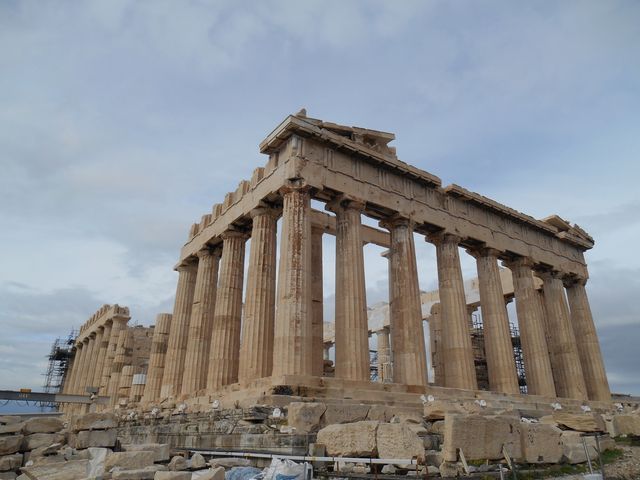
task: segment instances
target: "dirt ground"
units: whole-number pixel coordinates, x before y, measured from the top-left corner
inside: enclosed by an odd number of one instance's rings
[[[640,446],[629,446],[620,444],[615,447],[624,451],[624,454],[613,463],[605,465],[605,480],[640,480]],[[569,476],[555,477],[547,480],[583,480],[583,475],[567,475]],[[600,471],[594,469],[594,473]]]

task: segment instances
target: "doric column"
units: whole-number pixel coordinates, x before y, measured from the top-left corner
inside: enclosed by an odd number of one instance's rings
[[[216,299],[216,305],[213,325],[207,385],[207,389],[214,391],[225,385],[237,382],[238,376],[241,320],[245,249],[246,241],[248,237],[246,233],[237,231],[227,231],[222,234],[223,245]]]
[[[181,391],[190,320],[193,302],[197,269],[192,263],[181,265],[177,268],[179,275],[170,332],[169,336],[165,368],[161,390],[161,397],[166,398],[178,395]]]
[[[157,314],[151,348],[147,377],[142,403],[150,403],[157,402],[160,398],[160,394],[163,375],[171,321],[173,315],[166,313]],[[205,366],[201,367],[206,370]]]
[[[380,223],[382,227],[389,228],[391,241],[389,256],[390,318],[390,324],[393,364],[393,382],[408,385],[427,385],[426,353],[422,320],[421,304],[418,280],[412,222],[405,218],[395,217]]]
[[[431,358],[432,366],[434,373],[434,385],[439,386],[444,386],[445,374],[445,366],[442,353],[442,324],[441,307],[440,303],[434,303],[431,308],[429,323],[430,342]]]
[[[544,314],[538,299],[538,293],[535,288],[532,271],[533,263],[527,258],[518,258],[503,264],[511,270],[513,280],[515,301],[523,355],[526,381],[528,394],[552,397],[556,396],[554,381],[546,338]]]
[[[133,376],[130,389],[129,402],[134,403],[138,403],[141,401],[144,391],[146,383],[146,375],[144,367],[138,367],[133,369]]]
[[[92,361],[93,353],[95,342],[95,333],[91,333],[83,342],[86,353],[83,359],[83,364],[79,381],[78,386],[77,393],[81,395],[86,395],[86,387],[89,386],[89,382],[90,372],[92,372]]]
[[[99,373],[98,369],[100,362],[104,360],[101,359],[102,341],[104,334],[104,326],[101,326],[96,329],[94,341],[94,346],[92,356],[92,365],[89,374],[88,382],[88,386],[94,387],[99,389],[101,377],[101,370]]]
[[[391,370],[391,355],[390,334],[389,329],[386,327],[376,332],[377,338],[377,346],[378,380],[379,382],[388,383],[392,381]]]
[[[275,313],[276,272],[277,211],[265,206],[252,210],[251,215],[253,220],[247,280],[246,298],[243,322],[242,342],[240,348],[239,381],[246,382],[251,380],[270,376],[272,372]]]
[[[103,370],[107,355],[108,346],[112,328],[113,320],[108,320],[101,328],[102,332],[100,340],[98,353],[94,376],[93,385],[100,390],[102,383]]]
[[[76,351],[72,373],[72,376],[69,393],[76,394],[78,393],[80,377],[84,363],[84,359],[86,352],[84,341],[78,341],[76,344]]]
[[[129,364],[123,366],[120,376],[119,380],[117,397],[118,399],[117,404],[120,404],[120,400],[125,400],[128,404],[130,400],[132,383],[134,372],[134,367]]]
[[[589,400],[611,401],[611,394],[605,370],[599,343],[585,287],[586,280],[574,278],[565,283],[571,315],[572,324],[577,344],[578,352],[583,372]]]
[[[324,345],[323,341],[324,319],[324,311],[323,306],[324,302],[323,287],[323,236],[324,230],[320,227],[312,226],[311,231],[311,235],[312,251],[311,255],[312,309],[312,371],[314,376],[322,376],[324,373]]]
[[[133,347],[133,339],[132,330],[125,328],[119,331],[116,354],[112,363],[112,369],[107,390],[107,395],[111,396],[110,401],[112,406],[117,404],[118,400],[118,392],[120,384],[120,379],[123,367],[130,363],[132,349]]]
[[[579,399],[587,399],[587,393],[573,330],[562,281],[558,273],[549,271],[537,274],[543,279],[543,288],[549,335],[547,336],[551,362],[555,381],[556,391],[559,397]]]
[[[274,346],[273,375],[313,375],[312,362],[313,323],[311,281],[311,241],[310,196],[309,188],[293,185],[281,190],[283,200],[281,252],[279,266]]]
[[[336,214],[336,269],[335,302],[335,340],[336,354],[335,377],[349,380],[366,381],[370,379],[369,368],[368,325],[363,248],[361,233],[361,212],[364,207],[363,203],[338,198],[326,206]]]
[[[188,333],[184,373],[181,391],[184,396],[193,393],[206,387],[208,369],[217,290],[218,270],[220,255],[220,249],[212,250],[206,247],[197,253],[198,263],[191,316]]]
[[[66,394],[71,393],[72,381],[74,366],[76,358],[77,350],[70,359],[66,370],[64,375],[62,392]],[[60,405],[63,407],[62,410],[64,409],[64,405]]]
[[[492,391],[515,394],[519,393],[519,388],[508,317],[498,265],[498,251],[488,248],[469,251],[476,259],[479,283],[479,289],[482,314],[484,341],[490,388]]]
[[[113,363],[115,356],[120,332],[125,328],[129,319],[128,317],[113,317],[112,322],[111,331],[109,336],[107,350],[105,360],[102,369],[102,378],[100,384],[100,394],[105,396],[109,385]]]
[[[442,232],[430,235],[429,239],[436,247],[438,276],[439,282],[439,297],[441,305],[443,347],[442,352],[445,365],[445,386],[473,390],[477,389],[477,385],[469,324],[469,316],[466,305],[466,300],[458,250],[460,238],[454,235]]]

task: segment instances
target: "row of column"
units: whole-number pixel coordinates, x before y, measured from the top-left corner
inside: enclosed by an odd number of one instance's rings
[[[310,192],[303,186],[293,185],[283,190],[281,254],[276,290],[276,211],[266,206],[254,210],[244,315],[242,301],[246,232],[228,231],[222,235],[222,249],[207,249],[198,253],[198,262],[179,266],[179,278],[159,397],[190,395],[202,389],[213,391],[229,384],[274,375],[320,375],[322,371],[322,232],[311,229]],[[544,307],[533,286],[533,266],[523,258],[507,263],[514,276],[515,296],[530,394],[599,399],[608,398],[608,388],[583,282],[567,283],[567,297],[560,277],[536,271],[544,279]],[[361,228],[362,203],[341,196],[326,206],[336,214],[336,377],[358,381],[369,380],[368,330]],[[412,222],[399,216],[380,223],[390,231],[389,272],[393,382],[412,385],[427,385],[426,356]],[[460,237],[442,231],[426,238],[436,246],[440,301],[441,358],[443,385],[452,388],[477,389],[469,325],[459,255]],[[485,332],[485,345],[491,390],[509,393],[519,393],[508,320],[498,269],[499,252],[489,248],[468,250],[476,258]]]

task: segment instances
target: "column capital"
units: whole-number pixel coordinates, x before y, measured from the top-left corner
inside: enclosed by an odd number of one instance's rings
[[[477,259],[483,257],[493,257],[497,259],[504,255],[502,251],[490,247],[484,246],[473,247],[467,248],[466,251],[468,254]]]
[[[249,238],[250,236],[247,232],[231,227],[223,232],[220,236],[222,239],[224,241],[228,239],[235,238],[239,238],[245,240]]]
[[[206,257],[210,257],[212,256],[220,258],[221,254],[221,248],[217,246],[215,247],[205,246],[205,247],[198,251],[196,255],[200,261],[201,260]]]
[[[185,259],[175,268],[177,272],[181,272],[194,269],[196,265],[193,259],[193,257],[189,257]]]
[[[366,202],[347,195],[342,194],[335,197],[330,201],[325,204],[325,209],[332,212],[336,213],[337,210],[347,210],[345,209],[355,210],[359,212],[363,211],[366,205]]]
[[[285,196],[289,194],[295,193],[306,194],[311,194],[312,186],[308,185],[304,179],[299,178],[297,179],[290,179],[286,181],[286,184],[281,187],[278,191],[280,195]]]
[[[274,206],[269,205],[261,203],[250,211],[249,214],[252,219],[259,216],[268,215],[274,218],[278,218],[281,213],[281,209]]]
[[[535,262],[529,257],[517,256],[508,259],[504,259],[502,262],[503,266],[512,270],[519,267],[528,267],[532,269],[535,265]]]
[[[459,244],[461,240],[461,237],[453,233],[448,232],[445,230],[440,230],[442,231],[434,232],[429,234],[425,236],[425,241],[432,243],[436,245],[441,244],[453,244],[451,243]]]
[[[578,285],[585,286],[587,282],[587,278],[582,277],[577,275],[565,275],[562,279],[565,287],[568,288]]]
[[[415,224],[410,218],[402,216],[399,214],[395,214],[383,219],[379,223],[380,227],[384,228],[389,229],[401,226],[404,226],[412,229]]]

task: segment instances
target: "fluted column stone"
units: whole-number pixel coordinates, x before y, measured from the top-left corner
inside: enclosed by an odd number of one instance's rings
[[[89,378],[92,371],[92,361],[93,353],[95,342],[95,334],[90,334],[83,342],[86,349],[86,353],[83,360],[83,364],[79,381],[78,386],[77,393],[81,395],[86,395],[86,387],[90,385],[88,385]]]
[[[128,364],[124,365],[121,371],[117,392],[117,403],[118,405],[122,400],[126,401],[123,403],[129,403],[131,394],[133,376],[134,374],[134,369],[133,365]]]
[[[260,207],[251,212],[253,222],[252,226],[246,294],[242,339],[239,362],[239,381],[246,382],[250,380],[271,376],[273,364],[273,350],[275,319],[276,263],[277,219],[278,212],[272,208]]]
[[[585,287],[586,280],[574,278],[566,283],[566,289],[574,332],[577,343],[578,352],[583,371],[585,384],[589,400],[606,401],[611,401],[611,394],[596,330]]]
[[[314,376],[322,376],[324,373],[324,341],[323,337],[324,325],[324,305],[323,282],[323,238],[324,228],[312,226],[311,231],[311,260],[312,304],[312,371]]]
[[[442,322],[441,307],[440,303],[435,303],[431,308],[429,323],[430,343],[432,367],[434,372],[434,385],[439,386],[444,386],[445,376],[445,365],[443,359],[442,348],[443,350],[442,327]]]
[[[174,397],[181,393],[190,320],[191,316],[197,271],[196,267],[191,263],[181,265],[177,268],[179,275],[176,292],[176,296],[169,337],[165,367],[161,391],[161,398]]]
[[[538,293],[535,288],[532,270],[533,264],[529,258],[520,257],[504,263],[512,272],[516,309],[521,341],[528,394],[555,397],[556,393],[545,331],[545,313],[538,299]]]
[[[95,374],[93,384],[100,391],[102,384],[103,370],[107,357],[107,353],[113,322],[112,320],[108,320],[102,328],[102,333],[99,345],[99,351],[95,368]]]
[[[118,391],[120,384],[120,379],[123,367],[130,362],[131,352],[133,345],[133,338],[132,331],[126,328],[119,331],[116,352],[112,365],[112,366],[107,393],[110,397],[110,402],[112,406],[117,404],[118,400]]]
[[[80,341],[76,343],[76,353],[74,361],[74,367],[72,371],[72,377],[69,392],[73,394],[77,394],[78,392],[80,377],[81,373],[84,363],[84,359],[86,352],[84,341]]]
[[[384,328],[376,332],[377,340],[377,352],[378,374],[378,381],[384,383],[389,383],[391,380],[391,356],[390,333],[388,328]]]
[[[215,309],[220,255],[220,250],[206,248],[197,252],[198,264],[194,290],[194,294],[188,333],[184,373],[181,390],[183,395],[188,395],[196,392],[206,387]]]
[[[89,374],[89,381],[88,379],[89,386],[99,389],[101,378],[100,364],[104,362],[104,358],[101,356],[102,350],[102,341],[104,336],[105,326],[100,326],[96,331],[95,336],[91,370]]]
[[[426,353],[422,320],[422,316],[413,233],[413,224],[410,220],[400,217],[395,217],[381,222],[381,226],[389,229],[391,245],[389,252],[390,323],[393,365],[393,382],[408,385],[427,385]]]
[[[111,329],[109,336],[105,360],[102,369],[102,378],[100,384],[100,395],[106,395],[108,388],[111,374],[119,337],[121,331],[126,328],[128,318],[120,317],[115,317],[112,322]]]
[[[307,187],[293,184],[281,190],[283,198],[281,254],[279,264],[275,329],[273,371],[273,376],[292,375],[313,375],[312,360],[313,334],[313,320],[311,283],[311,222],[310,193]]]
[[[207,389],[214,391],[225,385],[237,382],[238,378],[240,339],[245,249],[247,234],[239,231],[227,231],[222,234],[223,245],[216,299],[216,305],[213,325],[207,385]]]
[[[165,360],[168,343],[168,340],[172,315],[167,313],[162,313],[157,315],[152,342],[147,375],[147,379],[142,400],[143,403],[150,403],[157,402],[160,398],[162,380],[165,367]]]
[[[562,281],[559,274],[555,272],[540,272],[539,275],[543,281],[544,298],[547,316],[549,349],[552,368],[554,376],[557,396],[584,400],[588,398],[575,336],[571,323],[571,319]]]
[[[370,379],[369,368],[368,323],[366,297],[363,246],[361,234],[361,212],[364,207],[364,203],[338,199],[326,206],[336,214],[336,249],[335,338],[336,355],[335,376],[346,380],[366,381]]]
[[[484,336],[484,341],[490,390],[498,392],[515,394],[519,393],[519,388],[508,317],[498,263],[498,251],[487,248],[469,251],[476,258]]]
[[[439,296],[441,305],[443,348],[443,360],[445,364],[445,387],[477,390],[477,384],[469,324],[469,315],[467,311],[466,300],[458,250],[460,238],[454,235],[446,233],[438,233],[429,236],[429,240],[436,245],[437,265],[439,284]]]

